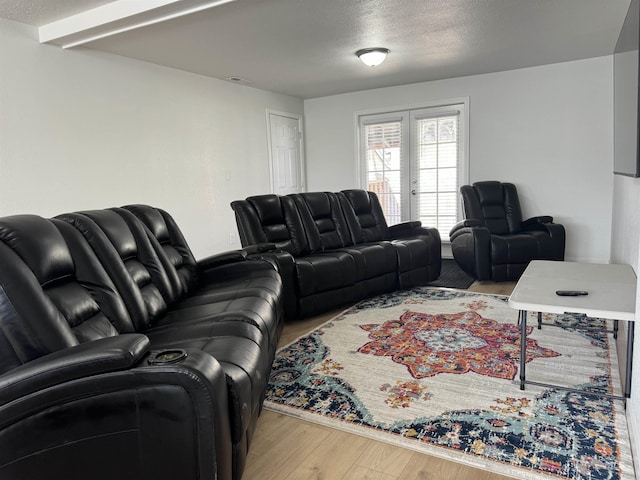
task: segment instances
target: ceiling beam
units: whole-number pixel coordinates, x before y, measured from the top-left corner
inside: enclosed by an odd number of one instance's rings
[[[59,45],[65,48],[72,48],[95,40],[168,20],[218,6],[236,0],[148,0],[142,1],[118,0],[104,5],[39,27],[39,43],[49,43]]]

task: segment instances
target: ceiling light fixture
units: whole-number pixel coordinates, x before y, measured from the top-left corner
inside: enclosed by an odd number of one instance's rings
[[[385,59],[390,50],[386,48],[367,48],[356,51],[356,55],[365,65],[373,67],[381,64]]]

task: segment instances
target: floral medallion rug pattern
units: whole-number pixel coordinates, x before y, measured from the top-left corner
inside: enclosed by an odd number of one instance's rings
[[[267,393],[266,408],[520,479],[558,478],[628,480],[634,477],[623,403],[591,393],[620,393],[614,341],[607,333],[605,321],[576,315],[543,314],[543,329],[527,326],[527,379],[572,387],[579,392],[528,385],[525,391],[519,389],[520,330],[516,311],[507,306],[507,297],[433,288],[420,288],[377,297],[360,303],[277,353]]]

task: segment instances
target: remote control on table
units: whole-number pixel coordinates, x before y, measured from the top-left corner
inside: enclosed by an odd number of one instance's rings
[[[557,293],[556,294],[560,296],[583,296],[588,295],[588,292],[584,291],[566,290],[559,290],[555,292]]]

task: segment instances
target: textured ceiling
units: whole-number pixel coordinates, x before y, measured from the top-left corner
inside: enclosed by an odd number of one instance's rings
[[[0,0],[0,17],[26,24],[38,26],[52,22],[80,12],[106,4],[111,2],[111,0],[6,0]]]
[[[630,0],[238,0],[212,9],[92,42],[87,47],[217,78],[235,76],[250,80],[255,87],[305,98],[309,98],[366,89],[493,72],[612,54]],[[0,0],[0,16],[35,25],[46,23],[65,13],[76,13],[81,6],[97,6],[105,1],[45,0],[40,1]],[[392,50],[384,64],[374,68],[366,67],[353,55],[357,49],[381,45]]]

